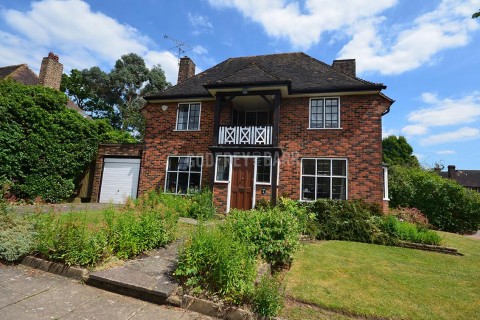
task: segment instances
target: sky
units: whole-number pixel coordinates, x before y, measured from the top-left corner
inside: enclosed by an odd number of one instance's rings
[[[175,46],[180,43],[185,51],[181,55],[188,55],[196,64],[198,73],[232,57],[301,51],[330,65],[336,59],[356,59],[358,76],[369,81],[384,83],[388,88],[383,92],[396,101],[387,115],[382,118],[384,135],[403,135],[412,146],[422,165],[426,167],[456,165],[457,169],[480,169],[480,19],[471,19],[472,14],[480,10],[480,0],[181,0],[38,0],[0,0],[0,66],[26,63],[38,74],[41,60],[51,51],[58,55],[64,66],[64,73],[69,73],[72,68],[83,69],[98,66],[108,73],[121,55],[133,52],[142,56],[149,67],[160,64],[172,84],[176,83],[178,68],[178,51]]]

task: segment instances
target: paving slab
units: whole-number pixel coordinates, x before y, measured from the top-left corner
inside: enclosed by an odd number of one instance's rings
[[[127,262],[122,266],[116,267],[106,270],[96,271],[89,274],[87,284],[107,290],[127,295],[148,301],[161,304],[166,302],[167,298],[172,294],[176,292],[178,285],[171,275],[177,261],[177,255],[178,247],[181,241],[177,241],[164,248],[153,250],[136,259],[131,260]]]

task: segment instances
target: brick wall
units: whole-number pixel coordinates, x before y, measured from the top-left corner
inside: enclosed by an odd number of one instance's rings
[[[115,157],[136,157],[140,158],[142,156],[143,144],[101,144],[99,146],[96,158],[95,165],[91,198],[91,202],[98,202],[99,197],[100,193],[101,180],[102,176],[104,159],[106,156]],[[141,166],[141,172],[143,169]]]
[[[280,146],[284,152],[280,162],[280,182],[277,194],[295,199],[300,199],[300,179],[301,157],[339,157],[348,159],[348,199],[363,199],[367,201],[383,204],[381,114],[391,103],[378,95],[357,95],[355,96],[344,96],[340,98],[341,122],[341,129],[308,130],[309,123],[309,98],[282,99],[280,114]],[[212,145],[213,133],[214,101],[204,101],[201,107],[201,118],[200,131],[175,131],[177,109],[178,103],[167,103],[168,109],[163,111],[160,104],[150,104],[143,110],[147,120],[139,190],[140,193],[152,189],[164,189],[167,158],[170,155],[204,155],[204,165],[202,173],[202,186],[208,186],[213,163],[212,157],[208,147]],[[214,193],[216,204],[222,208],[226,208],[226,184],[215,184]],[[256,190],[257,199],[268,198],[271,193],[271,188],[267,187],[267,195],[261,195],[261,185]],[[230,114],[227,107],[222,111],[221,124],[225,124]]]

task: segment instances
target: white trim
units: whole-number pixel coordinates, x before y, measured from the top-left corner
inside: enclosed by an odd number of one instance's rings
[[[215,165],[215,172],[214,183],[229,183],[230,181],[230,169],[231,159],[231,155],[216,155],[215,162],[214,167]],[[219,157],[228,158],[229,170],[229,176],[226,181],[224,180],[217,180],[217,176],[218,170],[217,172],[218,166],[218,158],[221,158]]]
[[[177,106],[177,113],[176,118],[175,127],[174,131],[200,131],[201,129],[201,116],[202,102],[179,102]],[[199,106],[199,113],[198,128],[196,129],[188,129],[190,116],[190,109],[192,104],[198,104]],[[178,123],[179,117],[178,119],[179,113],[180,105],[188,105],[187,120],[187,129],[178,129]]]
[[[141,159],[137,158],[127,158],[129,157],[121,158],[116,158],[104,157],[103,162],[106,163],[115,163],[113,162],[122,163],[138,163],[138,165],[141,161]]]
[[[271,156],[255,156],[255,180],[258,185],[271,185],[272,183],[272,164],[273,160]],[[269,182],[257,182],[257,159],[259,158],[270,158],[270,167]]]
[[[167,177],[169,172],[168,167],[169,165],[169,159],[175,157],[179,158],[181,157],[185,157],[190,158],[190,162],[193,157],[197,158],[201,158],[202,166],[201,164],[200,173],[200,182],[199,187],[201,190],[203,172],[204,160],[203,156],[198,155],[169,155],[168,157],[167,155],[167,160],[165,170],[164,194],[165,193],[177,195],[183,195],[183,193],[179,193],[177,192],[173,193],[167,191]],[[187,171],[189,175],[188,178],[188,184],[189,186],[190,178],[190,174],[193,173],[197,173],[199,172],[188,170],[190,171]],[[174,171],[170,171],[171,172],[177,172],[176,189],[178,189],[178,170]]]
[[[308,128],[306,129],[313,130],[333,130],[331,129],[339,130],[343,129],[341,126],[341,101],[340,96],[326,96],[322,97],[311,97],[309,100],[308,111],[309,115],[308,124]],[[325,100],[328,99],[337,99],[338,101],[338,127],[330,128],[322,127],[324,128],[312,128],[311,125],[311,114],[312,100],[318,100],[322,98],[324,102],[323,107],[323,123],[325,124],[326,119],[325,118],[325,111],[326,107]]]
[[[345,200],[348,200],[348,186],[349,182],[348,175],[348,158],[330,157],[305,157],[300,159],[301,164],[300,169],[300,178],[299,189],[300,187],[299,201],[307,202],[316,201],[317,199],[317,181],[315,180],[315,189],[314,193],[315,199],[313,200],[307,200],[303,199],[303,187],[302,189],[303,182],[302,178],[305,176],[310,177],[314,177],[315,179],[320,176],[316,174],[313,175],[309,174],[303,175],[303,160],[326,160],[330,160],[330,174],[327,176],[323,176],[330,178],[330,199],[332,199],[332,190],[333,186],[332,181],[333,178],[342,178],[346,179],[345,192]],[[346,165],[346,175],[344,176],[337,175],[333,175],[333,168],[332,161],[334,160],[341,160],[345,161]],[[315,162],[315,172],[316,170],[316,161]]]
[[[383,188],[384,186],[383,193],[383,200],[390,201],[389,196],[388,179],[388,167],[386,166],[382,166],[383,176]]]

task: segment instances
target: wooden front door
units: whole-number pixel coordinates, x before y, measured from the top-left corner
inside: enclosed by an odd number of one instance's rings
[[[232,183],[231,187],[230,208],[234,208],[238,209],[247,210],[252,209],[254,184],[254,158],[234,158],[232,168]]]

